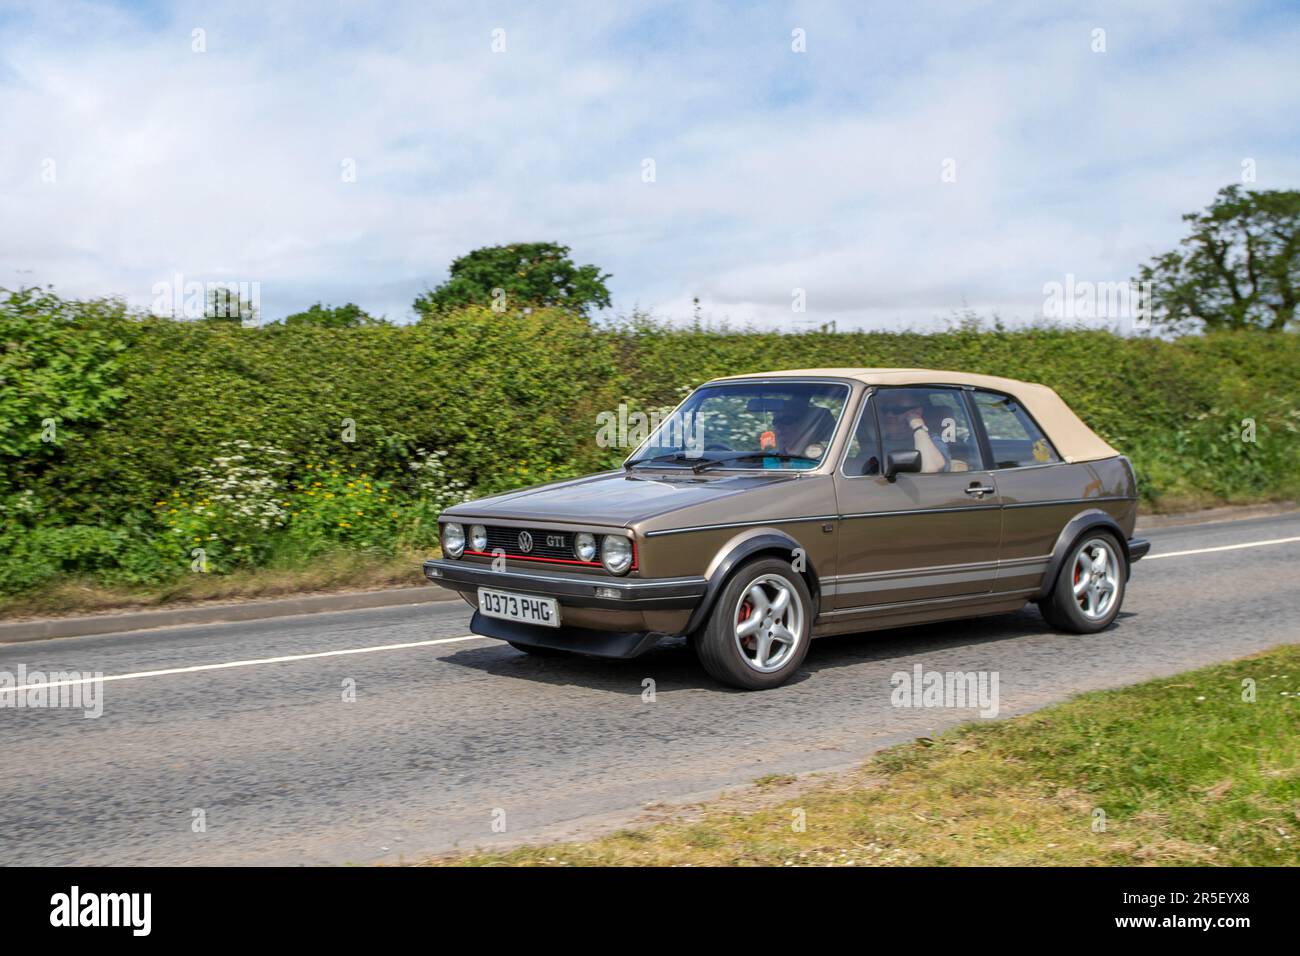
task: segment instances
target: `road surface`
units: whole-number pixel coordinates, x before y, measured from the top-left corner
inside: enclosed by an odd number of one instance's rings
[[[1034,608],[996,618],[817,640],[797,680],[777,691],[746,693],[721,688],[705,676],[680,640],[631,662],[531,658],[499,642],[467,635],[468,608],[460,601],[0,646],[0,672],[103,672],[103,715],[93,720],[74,710],[0,708],[0,861],[11,864],[321,864],[411,860],[439,852],[554,836],[600,821],[633,818],[646,803],[731,788],[760,776],[845,766],[895,742],[932,734],[977,716],[973,710],[891,707],[891,674],[913,669],[998,672],[1002,717],[1026,712],[1085,690],[1123,685],[1300,640],[1300,514],[1152,531],[1152,555],[1136,565],[1121,618],[1100,635],[1072,636],[1048,630]],[[654,680],[653,701],[642,695],[646,678]]]

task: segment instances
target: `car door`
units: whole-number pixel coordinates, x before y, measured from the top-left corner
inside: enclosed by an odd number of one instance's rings
[[[985,389],[973,389],[969,393],[985,438],[1003,504],[1003,530],[999,572],[994,589],[1005,592],[1032,591],[1039,587],[1048,568],[1053,548],[1062,529],[1087,503],[1101,493],[1101,481],[1088,463],[1065,463],[1044,431],[1015,397]]]
[[[996,575],[1001,533],[1000,501],[994,476],[984,468],[982,449],[962,389],[946,386],[876,388],[863,399],[845,455],[835,477],[839,521],[837,574],[831,606],[837,610],[930,601],[938,603],[991,592]],[[886,454],[923,446],[928,439],[929,467],[934,468],[935,446],[942,456],[938,470],[884,477]]]

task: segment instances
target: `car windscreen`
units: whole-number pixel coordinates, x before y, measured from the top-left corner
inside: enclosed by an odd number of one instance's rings
[[[776,381],[728,382],[701,387],[672,415],[668,416],[629,462],[629,466],[654,460],[669,465],[699,465],[744,469],[771,469],[802,470],[816,467],[824,459],[851,390],[843,383],[790,382]]]

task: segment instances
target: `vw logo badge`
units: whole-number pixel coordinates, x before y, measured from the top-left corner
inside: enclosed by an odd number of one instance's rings
[[[525,554],[530,552],[533,548],[533,540],[531,534],[526,531],[519,532],[518,540],[520,551]]]

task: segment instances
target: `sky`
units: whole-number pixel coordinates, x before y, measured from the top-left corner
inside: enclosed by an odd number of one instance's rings
[[[614,316],[642,310],[672,321],[689,321],[695,298],[705,319],[774,328],[936,329],[965,309],[1018,324],[1042,316],[1049,282],[1122,282],[1186,234],[1180,216],[1208,205],[1219,188],[1300,189],[1300,4],[1157,0],[1071,5],[1034,2],[748,3],[154,3],[0,2],[0,287],[44,284],[67,296],[115,295],[148,309],[163,282],[255,282],[263,318],[272,320],[315,303],[353,303],[395,321],[410,321],[412,299],[443,281],[452,259],[482,245],[555,240],[609,274]]]

